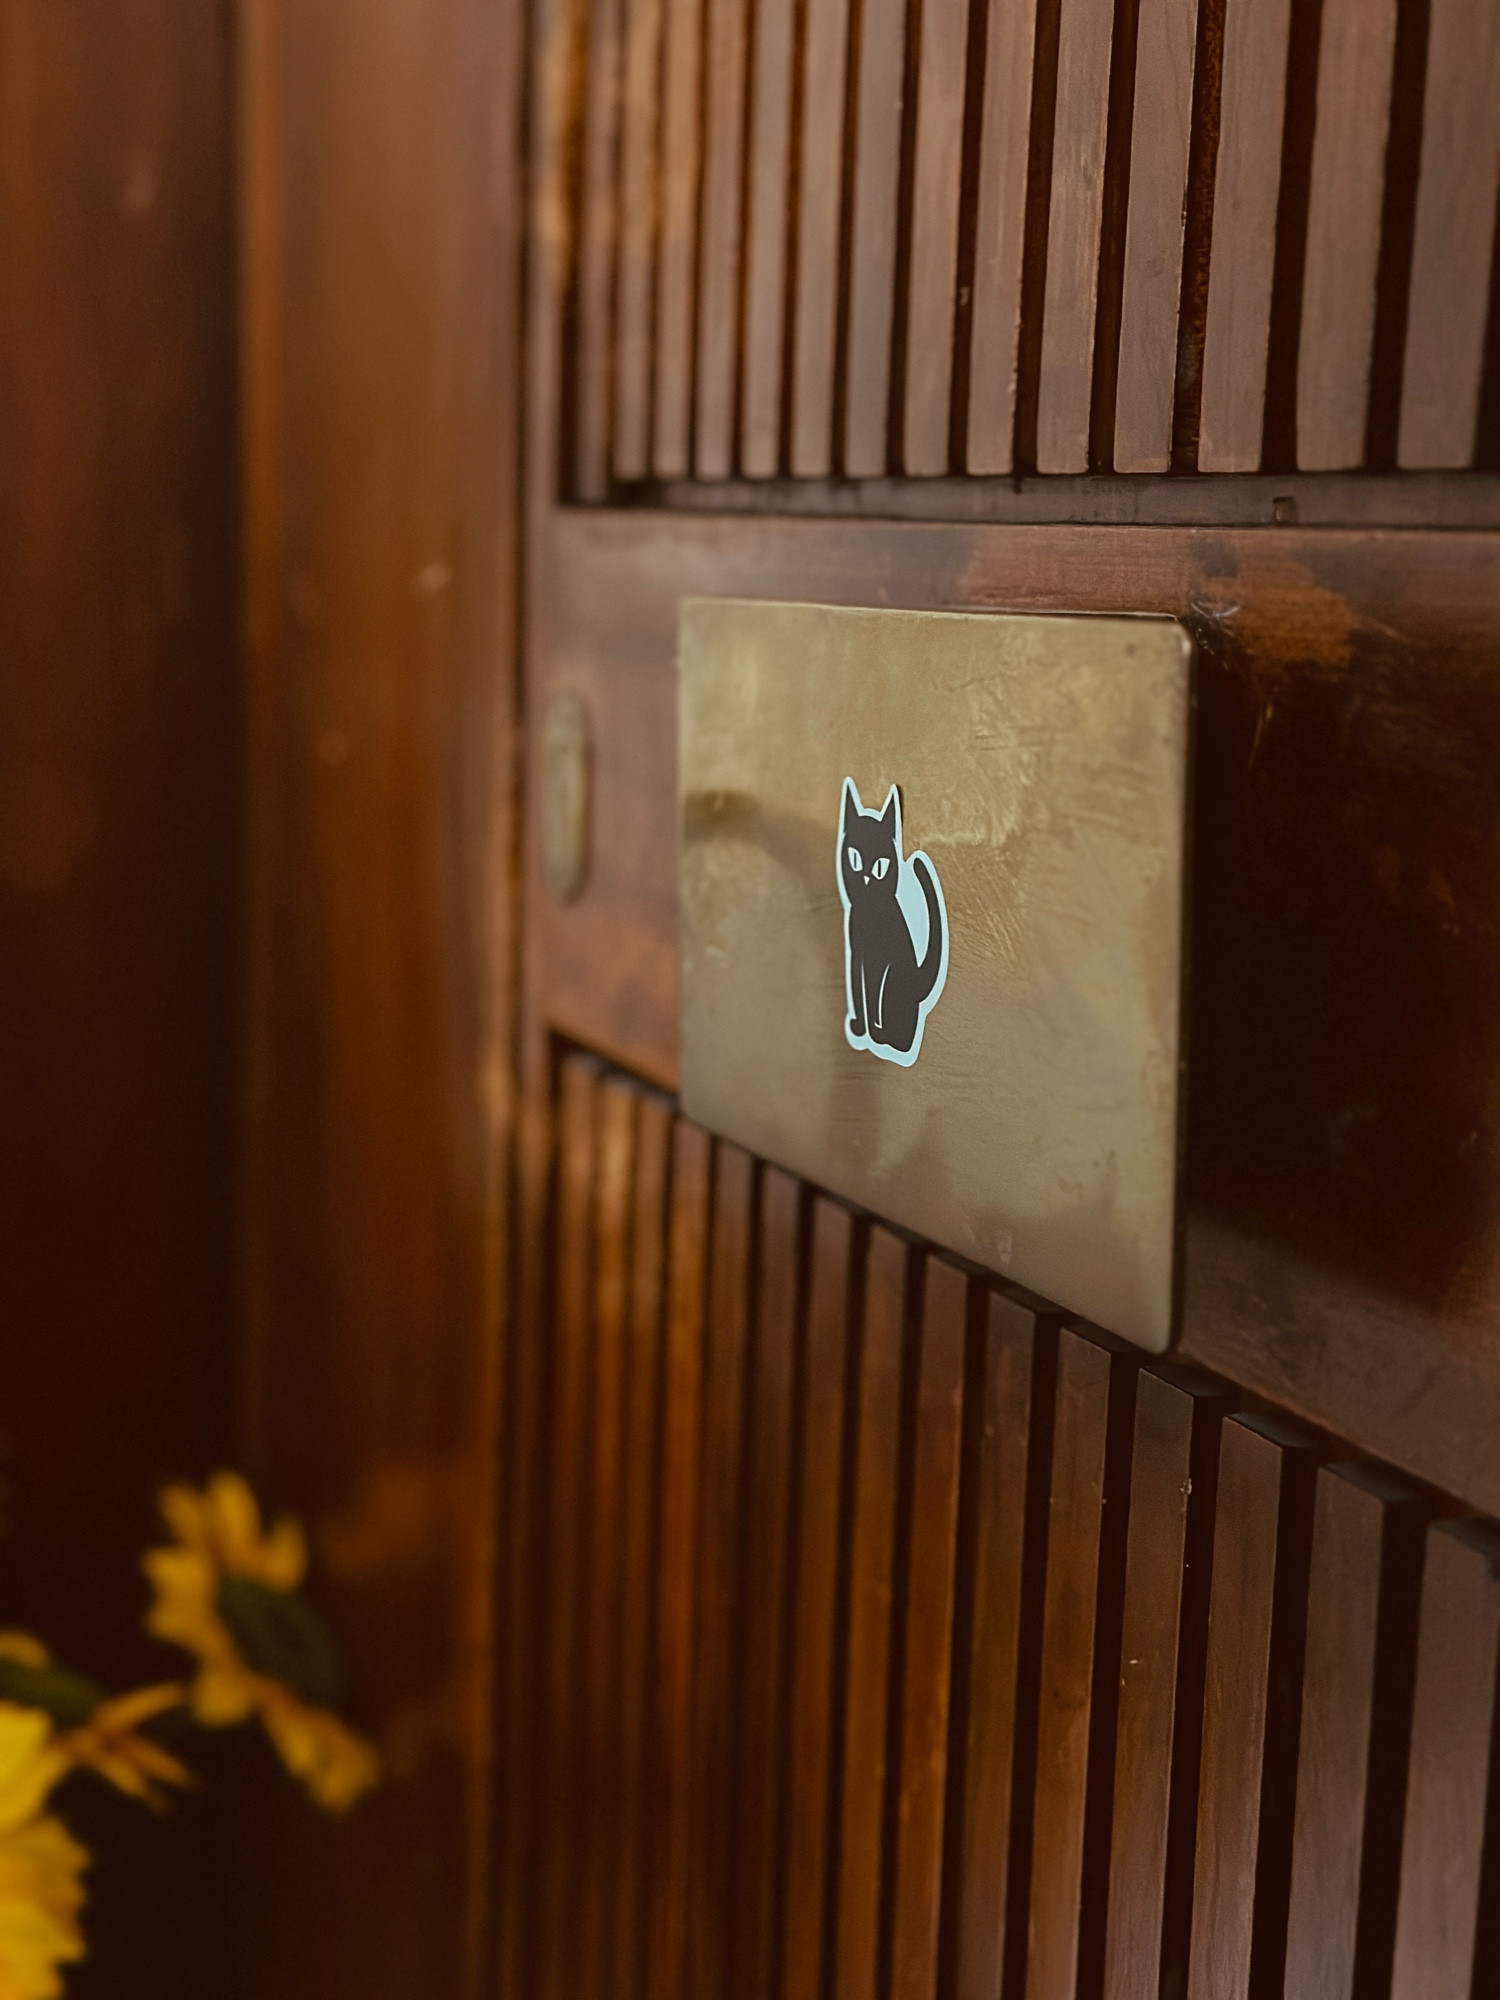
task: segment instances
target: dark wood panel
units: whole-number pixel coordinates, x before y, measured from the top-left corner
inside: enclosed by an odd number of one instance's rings
[[[741,413],[740,470],[748,477],[770,478],[782,469],[784,357],[789,276],[794,88],[797,27],[795,0],[761,0],[756,8],[746,254],[743,401]]]
[[[664,1337],[660,1490],[655,1530],[658,1592],[648,1790],[652,1843],[647,1878],[645,1992],[667,1995],[681,1990],[685,1964],[692,1807],[693,1701],[699,1539],[699,1490],[704,1448],[703,1382],[713,1155],[708,1136],[679,1120],[673,1130],[667,1308]]]
[[[633,2000],[642,1991],[645,1927],[643,1922],[647,1859],[656,1837],[647,1759],[655,1662],[652,1636],[656,1607],[658,1550],[653,1530],[663,1381],[663,1322],[666,1300],[666,1260],[672,1129],[668,1105],[655,1095],[643,1095],[637,1115],[637,1156],[631,1234],[630,1291],[621,1502],[619,1592],[621,1606],[618,1683],[614,1711],[618,1760],[618,1832],[613,1848],[602,1856],[605,1880],[613,1883],[612,1966],[601,1974],[600,1987],[620,2000]]]
[[[1089,1875],[1098,1865],[1096,1823],[1109,1802],[1090,1791],[1091,1762],[1097,1770],[1098,1743],[1112,1734],[1120,1627],[1106,1606],[1118,1599],[1119,1579],[1110,1568],[1121,1556],[1127,1493],[1112,1462],[1110,1429],[1122,1426],[1121,1390],[1134,1364],[1066,1328],[1059,1338],[1038,1720],[1027,1980],[1027,2000],[1065,2000],[1079,1985],[1081,1955],[1092,1944],[1091,1927],[1102,1916],[1104,1882]]]
[[[746,1512],[745,1414],[751,1339],[759,1192],[757,1165],[741,1149],[721,1144],[717,1149],[707,1311],[696,1643],[694,1660],[693,1803],[687,1879],[687,1989],[715,1994],[731,1990],[731,1871],[741,1809],[735,1792],[738,1691],[742,1660],[741,1559]]]
[[[1236,1418],[1225,1425],[1220,1448],[1207,1645],[1188,1987],[1189,2000],[1230,2000],[1262,1990],[1280,1991],[1285,1950],[1297,1725],[1294,1698],[1300,1681],[1307,1584],[1305,1549],[1311,1463],[1306,1446],[1258,1420]]]
[[[1036,36],[1036,0],[988,0],[968,393],[966,469],[971,473],[1009,473],[1013,462],[1033,64]]]
[[[235,485],[235,20],[227,8],[166,0],[121,9],[105,0],[17,0],[0,23],[0,436],[0,1240],[7,1335],[0,1343],[0,1439],[5,1525],[0,1562],[4,1623],[42,1633],[62,1657],[116,1687],[158,1678],[165,1655],[141,1633],[140,1553],[158,1533],[154,1493],[163,1479],[205,1473],[232,1453],[237,1324],[238,1010],[242,764]],[[87,1879],[89,1962],[67,1972],[78,2000],[154,1989],[166,2000],[224,1992],[228,1801],[207,1799],[160,1822],[71,1795],[66,1806],[98,1860]]]
[[[793,1647],[788,1716],[786,1862],[782,1931],[784,2000],[816,2000],[822,1991],[826,1915],[831,1887],[830,1849],[838,1804],[829,1787],[836,1761],[835,1658],[841,1496],[846,1447],[846,1388],[850,1334],[851,1222],[846,1210],[823,1198],[814,1206],[805,1355],[799,1382],[797,1451],[800,1471],[795,1517]]]
[[[1122,295],[1113,462],[1120,472],[1165,471],[1171,464],[1178,339],[1199,0],[1140,0],[1137,24],[1134,108]]]
[[[1051,1423],[1051,1378],[1056,1332],[1027,1309],[994,1292],[987,1298],[977,1381],[978,1433],[974,1479],[972,1593],[956,1644],[966,1684],[968,1712],[963,1764],[962,1867],[958,1887],[956,1990],[961,2000],[997,2000],[1010,1946],[1012,1828],[1020,1820],[1029,1854],[1029,1759],[1018,1766],[1017,1745],[1028,1721],[1021,1713],[1036,1690],[1023,1685],[1023,1650],[1028,1649],[1024,1564],[1030,1536],[1034,1594],[1039,1602],[1040,1561],[1044,1554]],[[1018,1910],[1017,1931],[1024,1940],[1027,1911]],[[1037,1398],[1032,1391],[1039,1369],[1044,1378]]]
[[[762,1188],[757,1326],[749,1390],[742,1637],[738,1697],[741,1708],[735,1785],[734,1897],[730,1914],[728,1991],[755,2000],[772,1989],[776,1944],[777,1840],[782,1818],[786,1581],[796,1357],[802,1258],[802,1196],[799,1182],[779,1170],[766,1169]]]
[[[608,487],[615,331],[614,312],[618,219],[616,211],[621,84],[621,0],[592,0],[589,11],[579,256],[574,480],[580,500],[602,499]]]
[[[1320,24],[1316,113],[1311,169],[1297,382],[1297,463],[1306,470],[1325,470],[1359,466],[1364,459],[1397,13],[1396,0],[1324,0]]]
[[[1418,1517],[1412,1498],[1347,1468],[1324,1469],[1318,1474],[1312,1543],[1285,1984],[1286,2000],[1333,2000],[1388,1988],[1394,1907],[1392,1863],[1399,1850],[1400,1796],[1386,1772],[1398,1773],[1411,1709],[1406,1631],[1414,1630]]]
[[[582,512],[558,521],[551,559],[560,578],[548,655],[587,696],[596,721],[594,874],[579,904],[539,912],[547,1010],[558,1025],[670,1084],[676,1064],[674,676],[676,603],[688,592],[920,606],[1162,611],[1188,618],[1200,648],[1184,1350],[1195,1360],[1480,1507],[1500,1505],[1500,1373],[1493,1362],[1497,1291],[1488,1247],[1497,1191],[1478,1141],[1500,1118],[1489,996],[1500,970],[1489,912],[1488,772],[1500,742],[1500,695],[1486,667],[1500,615],[1491,545],[1483,535],[1298,530],[1109,530]]]
[[[1213,1456],[1223,1403],[1211,1385],[1152,1368],[1142,1373],[1137,1384],[1122,1625],[1108,1908],[1103,1991],[1107,2000],[1126,2000],[1181,1980],[1181,1911],[1168,1905],[1178,1822],[1193,1807],[1197,1751],[1195,1705],[1202,1702],[1202,1648]]]
[[[654,341],[652,470],[661,478],[686,475],[691,463],[694,367],[694,303],[696,295],[699,216],[701,108],[704,0],[663,0],[664,48],[660,104],[659,234],[657,242]]]
[[[841,1766],[840,1838],[833,1990],[838,2000],[876,2000],[881,1891],[884,1879],[888,1732],[898,1470],[903,1372],[907,1334],[908,1250],[884,1229],[874,1230],[869,1242],[860,1354]]]
[[[664,0],[626,0],[620,135],[620,193],[612,457],[614,475],[622,481],[641,479],[650,471],[652,428],[652,325],[655,272],[654,254],[658,212],[657,150],[660,112],[658,85]]]
[[[1500,5],[1494,0],[1430,0],[1424,116],[1412,255],[1398,458],[1402,466],[1465,466],[1472,462],[1491,295],[1489,260],[1494,239],[1497,185],[1494,164],[1500,149]]]
[[[698,265],[696,411],[693,466],[699,479],[727,477],[734,461],[740,326],[744,143],[748,25],[746,0],[706,0],[706,67],[702,124],[703,161]]]
[[[1487,1804],[1490,1795],[1500,1635],[1500,1542],[1444,1524],[1429,1534],[1423,1588],[1391,1997],[1402,2000],[1468,2000],[1475,1961]]]
[[[793,365],[790,471],[801,477],[826,477],[833,469],[846,82],[849,53],[849,0],[805,0],[798,187],[795,231],[796,259],[792,361]]]
[[[908,475],[933,476],[949,471],[951,403],[954,374],[955,314],[958,294],[959,218],[969,38],[968,7],[940,3],[920,8],[910,230],[911,246],[907,312],[903,468]]]
[[[947,1787],[955,1570],[969,1285],[961,1273],[943,1261],[927,1260],[915,1410],[901,1670],[901,1708],[889,1991],[900,2000],[931,2000],[937,1989]]]
[[[857,84],[852,139],[852,200],[847,282],[849,290],[842,470],[849,477],[873,476],[887,471],[892,358],[895,329],[899,208],[903,128],[906,97],[907,18],[905,0],[862,0],[855,50]]]
[[[1204,472],[1250,471],[1260,466],[1291,8],[1289,0],[1227,0],[1222,54],[1219,131],[1205,325],[1197,466]]]

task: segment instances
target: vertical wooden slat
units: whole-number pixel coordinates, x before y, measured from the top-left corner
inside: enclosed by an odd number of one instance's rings
[[[1391,2000],[1469,2000],[1473,1971],[1500,1653],[1500,1546],[1473,1531],[1444,1524],[1429,1533],[1423,1586]]]
[[[1200,471],[1252,471],[1260,467],[1290,18],[1290,0],[1227,0],[1222,63],[1220,134],[1216,174],[1203,359],[1198,464]]]
[[[845,100],[849,34],[849,0],[806,0],[800,133],[790,462],[794,477],[825,477],[832,471],[845,124]]]
[[[848,1664],[844,1717],[843,1770],[834,1994],[837,2000],[875,2000],[879,1911],[883,1866],[883,1826],[888,1754],[887,1737],[894,1549],[908,1252],[902,1242],[879,1228],[870,1239],[858,1399],[854,1513],[850,1561]]]
[[[649,1726],[655,1569],[652,1510],[655,1494],[662,1331],[666,1274],[666,1236],[671,1117],[663,1099],[645,1094],[638,1110],[637,1157],[631,1236],[630,1301],[620,1537],[620,1594],[622,1606],[616,1715],[620,1741],[618,1853],[613,1859],[615,1894],[612,2000],[637,2000],[642,1979],[644,1869],[649,1810],[646,1759]]]
[[[1353,468],[1363,464],[1384,192],[1384,164],[1390,108],[1397,0],[1323,0],[1298,362],[1297,455],[1302,470]]]
[[[974,474],[1008,473],[1012,467],[1033,69],[1036,35],[1036,0],[987,0],[986,48],[982,108],[965,469]]]
[[[1500,150],[1500,0],[1431,0],[1423,128],[1411,272],[1399,442],[1399,464],[1409,468],[1465,467],[1472,462],[1483,369]]]
[[[1199,0],[1140,0],[1114,440],[1114,468],[1120,472],[1166,471],[1170,465]]]
[[[942,475],[949,470],[964,119],[968,50],[968,7],[957,0],[938,0],[921,8],[914,155],[904,417],[904,470],[909,476]]]
[[[794,0],[759,0],[756,7],[747,227],[743,386],[739,470],[748,477],[772,477],[780,470],[784,335],[790,243],[789,182],[795,11]]]
[[[598,1066],[588,1057],[573,1056],[565,1064],[560,1078],[556,1297],[552,1366],[544,1600],[544,1656],[539,1797],[548,1801],[538,1859],[536,1991],[560,2000],[572,1991],[574,1955],[572,1784],[579,1666],[578,1617],[583,1568],[589,1372],[593,1311],[594,1195],[598,1155]]]
[[[579,1607],[580,1703],[571,1779],[578,1800],[575,1829],[577,1991],[603,1992],[613,1954],[614,1885],[622,1830],[619,1787],[620,1744],[616,1731],[620,1622],[625,1608],[620,1592],[620,1533],[624,1475],[625,1404],[631,1279],[630,1260],[637,1089],[615,1078],[603,1084],[599,1097],[590,1435],[589,1505]]]
[[[1077,1981],[1084,1888],[1084,1854],[1091,1729],[1095,1691],[1095,1659],[1112,1372],[1125,1364],[1106,1349],[1067,1329],[1059,1341],[1047,1573],[1044,1605],[1026,1994],[1029,2000],[1072,2000]]]
[[[662,0],[626,0],[620,147],[620,193],[613,429],[613,467],[621,481],[643,480],[650,471],[651,441],[652,335],[658,195],[657,159]]]
[[[899,1801],[894,1872],[890,1989],[892,2000],[931,2000],[936,1990],[943,1863],[956,1530],[958,1516],[968,1283],[954,1267],[933,1258],[927,1264],[916,1409],[900,1734]]]
[[[681,478],[689,473],[693,399],[695,273],[698,241],[703,0],[665,0],[665,46],[662,83],[660,233],[656,272],[653,471],[660,478]]]
[[[1062,0],[1038,413],[1037,464],[1041,472],[1076,473],[1088,470],[1090,418],[1114,13],[1113,0]]]
[[[698,341],[694,461],[700,479],[724,479],[732,469],[738,364],[743,155],[747,44],[746,0],[706,0],[708,29],[703,132],[703,177],[699,260]]]
[[[696,1665],[694,1802],[688,1918],[688,1991],[719,1994],[728,1991],[730,1874],[738,1808],[734,1795],[735,1730],[740,1642],[740,1559],[744,1501],[744,1414],[751,1335],[751,1296],[756,1166],[740,1148],[720,1144],[716,1171],[707,1330]]]
[[[1022,1571],[1032,1439],[1032,1387],[1037,1328],[1033,1313],[994,1292],[987,1301],[974,1519],[973,1603],[966,1676],[969,1692],[962,1818],[962,1870],[959,1889],[956,1992],[959,2000],[998,2000],[1005,1957],[1005,1912],[1009,1879],[1018,1670],[1022,1637]]]
[[[894,323],[899,190],[905,84],[907,15],[905,0],[862,0],[858,41],[858,86],[853,140],[854,176],[843,471],[850,477],[880,476],[888,470],[888,429]]]
[[[1325,1468],[1318,1474],[1311,1557],[1285,1985],[1286,2000],[1350,2000],[1355,1991],[1372,1756],[1388,1760],[1400,1756],[1399,1741],[1372,1742],[1389,1510],[1404,1503],[1354,1471]]]
[[[1189,1566],[1198,1556],[1189,1535],[1196,1456],[1223,1406],[1216,1395],[1185,1380],[1147,1370],[1137,1387],[1122,1639],[1104,1984],[1105,2000],[1125,2000],[1158,1990],[1162,1960],[1169,1843],[1175,1787],[1183,1780],[1173,1761],[1182,1720],[1178,1701],[1191,1701],[1202,1688],[1183,1684],[1183,1652],[1191,1646],[1190,1619],[1207,1608],[1193,1596]]]
[[[662,1377],[662,1443],[657,1535],[657,1622],[649,1794],[652,1835],[647,1877],[646,1992],[654,1995],[680,1992],[684,1975],[691,1807],[693,1665],[696,1630],[700,1474],[703,1444],[703,1374],[712,1159],[711,1143],[700,1129],[679,1121],[673,1130],[668,1290]]]
[[[744,1630],[741,1651],[741,1696],[743,1711],[733,1803],[737,1832],[734,1854],[735,1894],[729,1991],[756,2000],[771,1990],[776,1843],[780,1807],[783,1640],[794,1358],[799,1285],[800,1189],[795,1178],[767,1167],[763,1183],[758,1327],[752,1379],[745,1512]]]
[[[1258,1874],[1267,1792],[1274,1779],[1273,1763],[1285,1746],[1274,1740],[1271,1687],[1279,1537],[1292,1532],[1282,1509],[1286,1445],[1250,1419],[1237,1418],[1224,1425],[1219,1466],[1206,1670],[1188,1988],[1189,2000],[1242,2000],[1249,1992],[1257,1916]]]
[[[580,499],[601,500],[607,487],[610,458],[611,389],[616,236],[617,150],[620,97],[620,0],[591,0],[589,26],[583,149],[582,208],[579,251],[575,478]]]
[[[846,1210],[822,1198],[814,1207],[808,1315],[800,1417],[798,1518],[794,1599],[794,1646],[788,1722],[788,1796],[782,2000],[816,2000],[822,1989],[823,1925],[828,1886],[833,1679],[840,1497],[844,1447],[851,1223]]]

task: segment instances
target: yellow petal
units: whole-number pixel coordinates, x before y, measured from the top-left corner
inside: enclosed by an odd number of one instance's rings
[[[262,1542],[255,1575],[269,1587],[285,1592],[295,1591],[304,1579],[307,1565],[306,1540],[300,1524],[290,1516],[282,1516]]]
[[[51,1742],[51,1721],[42,1711],[0,1702],[0,1832],[17,1828],[33,1817],[67,1765]]]
[[[375,1748],[350,1730],[332,1712],[305,1705],[280,1683],[273,1683],[262,1707],[263,1722],[286,1769],[304,1784],[315,1801],[330,1811],[343,1812],[378,1781],[381,1765]]]
[[[258,1503],[247,1482],[238,1474],[222,1470],[210,1481],[206,1496],[215,1552],[223,1568],[232,1573],[252,1573],[260,1541],[260,1519]]]
[[[159,1508],[170,1530],[183,1546],[205,1553],[210,1549],[210,1533],[208,1511],[204,1501],[193,1488],[185,1484],[175,1484],[163,1489],[159,1497]]]
[[[50,1654],[45,1645],[31,1634],[18,1630],[0,1631],[0,1659],[8,1659],[30,1668],[43,1669],[50,1664]]]
[[[257,1708],[257,1680],[241,1662],[237,1660],[206,1666],[191,1687],[191,1707],[198,1721],[208,1727],[232,1726],[245,1720]]]

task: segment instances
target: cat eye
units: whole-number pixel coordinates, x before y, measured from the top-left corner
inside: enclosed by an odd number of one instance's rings
[[[858,850],[851,845],[847,850],[850,867],[856,872],[862,872],[863,868],[862,858]]]
[[[883,880],[889,869],[890,863],[888,857],[882,857],[874,863],[872,872],[876,880]]]

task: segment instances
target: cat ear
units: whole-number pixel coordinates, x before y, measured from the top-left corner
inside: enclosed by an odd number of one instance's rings
[[[898,787],[894,783],[891,787],[881,813],[881,822],[894,835],[899,833],[900,825],[900,803]]]
[[[842,798],[842,813],[845,824],[862,813],[862,803],[852,778],[845,776]]]

